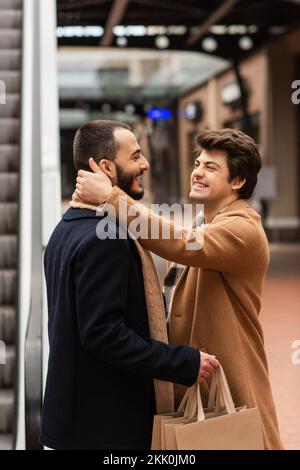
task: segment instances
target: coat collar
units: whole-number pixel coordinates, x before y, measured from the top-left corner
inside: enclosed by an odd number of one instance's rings
[[[225,213],[230,212],[244,210],[251,207],[249,203],[249,200],[243,199],[237,199],[221,210],[217,213],[212,221],[213,224],[214,222],[217,218]]]
[[[67,221],[71,221],[81,219],[93,218],[98,217],[98,218],[103,217],[98,213],[94,210],[83,208],[76,208],[70,207],[63,215],[63,220]]]
[[[245,207],[250,207],[249,200],[243,199],[237,199],[231,203],[222,210],[219,212],[221,213],[225,212],[239,210],[247,208]]]

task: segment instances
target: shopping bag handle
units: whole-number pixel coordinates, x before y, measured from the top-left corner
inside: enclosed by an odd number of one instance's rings
[[[217,389],[217,382],[215,378],[211,380],[211,385],[209,389],[208,404],[208,408],[210,409],[212,408],[218,411],[225,407],[225,403]]]
[[[227,380],[225,374],[225,373],[221,365],[219,365],[219,366],[215,373],[215,377],[217,388],[217,393],[220,392],[226,408],[229,414],[235,413],[236,411],[232,397]]]
[[[231,394],[224,371],[221,365],[220,365],[213,375],[209,395],[208,406],[215,408],[217,400],[217,407],[224,406],[229,414],[235,413],[236,411]],[[178,408],[177,412],[184,412],[184,417],[191,418],[197,415],[197,421],[205,421],[205,414],[203,409],[203,405],[200,392],[200,384],[195,384],[187,390]]]
[[[213,408],[217,411],[225,407],[228,413],[231,414],[236,412],[232,397],[226,377],[223,369],[220,364],[219,367],[214,373],[212,378],[209,396],[208,403],[208,408]],[[201,400],[200,389],[197,397],[197,401]]]
[[[185,393],[177,409],[176,413],[184,413],[187,407],[187,403],[191,393],[191,389],[195,386],[193,384],[193,386],[188,388]]]
[[[199,384],[196,383],[191,387],[190,392],[187,403],[186,408],[184,413],[184,417],[188,418],[192,418],[197,414],[199,422],[200,420],[201,422],[205,418],[202,401],[200,392],[200,388]],[[199,394],[199,399],[198,397]]]

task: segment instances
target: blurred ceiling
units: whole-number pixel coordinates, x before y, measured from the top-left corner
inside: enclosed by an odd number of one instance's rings
[[[185,50],[209,53],[231,60],[236,60],[275,37],[282,35],[298,27],[300,23],[300,0],[136,0],[57,0],[58,42],[59,46],[83,46],[147,48]]]

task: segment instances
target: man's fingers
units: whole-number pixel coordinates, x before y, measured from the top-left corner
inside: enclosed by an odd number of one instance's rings
[[[215,372],[214,366],[213,368],[211,365],[205,365],[203,368],[205,372],[209,372],[207,373],[212,374]]]
[[[84,178],[80,176],[77,176],[76,181],[77,183],[82,184],[83,184],[84,180]]]
[[[214,355],[211,355],[207,353],[200,351],[199,350],[200,353],[201,361],[199,373],[197,380],[198,383],[201,383],[205,381],[209,376],[214,374],[216,370],[219,366],[219,362]]]
[[[203,363],[203,367],[205,367],[207,365],[214,368],[218,368],[219,364],[219,362],[216,358],[215,356],[208,355],[208,357],[206,357],[204,362]]]
[[[91,169],[94,173],[102,173],[99,167],[96,163],[93,158],[89,158],[89,165]]]
[[[81,177],[85,177],[89,175],[90,173],[89,171],[83,170],[82,169],[77,172],[77,176]]]
[[[215,369],[219,367],[219,361],[214,357],[213,356],[210,360],[210,365],[215,368]]]

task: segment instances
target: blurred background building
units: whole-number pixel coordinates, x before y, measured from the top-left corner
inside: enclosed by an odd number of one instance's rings
[[[0,337],[2,354],[0,358],[0,449],[39,448],[38,440],[43,384],[47,366],[47,346],[46,331],[47,313],[41,263],[43,250],[52,230],[73,193],[76,175],[72,163],[72,142],[77,128],[85,122],[94,119],[113,119],[131,124],[151,165],[151,170],[145,181],[145,202],[184,202],[188,200],[189,178],[194,158],[195,138],[199,129],[237,128],[251,135],[259,145],[264,163],[252,203],[261,214],[271,247],[271,263],[266,282],[262,313],[271,377],[283,439],[287,448],[300,448],[300,407],[297,393],[300,385],[300,366],[291,361],[294,341],[300,339],[300,149],[299,140],[300,118],[300,56],[300,1],[296,0],[90,0],[0,0]],[[162,279],[165,267],[161,260],[155,259]]]

